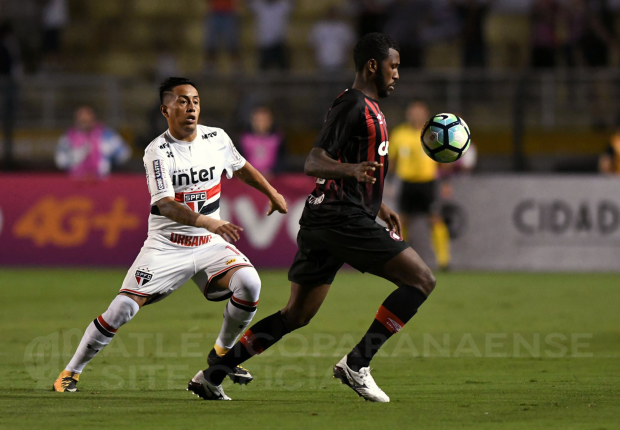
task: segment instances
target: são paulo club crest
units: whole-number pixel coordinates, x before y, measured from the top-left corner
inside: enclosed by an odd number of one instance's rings
[[[207,200],[207,191],[199,191],[197,192],[192,192],[184,193],[184,203],[191,209],[195,212],[199,213],[205,204]]]
[[[142,269],[138,269],[135,273],[135,278],[138,286],[140,287],[145,285],[152,280],[153,276],[153,274],[149,273]]]

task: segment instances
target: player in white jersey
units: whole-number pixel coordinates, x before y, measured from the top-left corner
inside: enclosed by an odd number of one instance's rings
[[[198,125],[200,101],[195,85],[185,78],[169,78],[160,86],[161,111],[167,120],[169,129],[157,138],[146,148],[144,159],[151,204],[147,238],[142,249],[126,276],[119,293],[105,312],[97,317],[88,327],[73,357],[53,385],[54,391],[69,392],[77,391],[76,385],[85,366],[112,338],[119,328],[133,318],[141,307],[161,300],[192,278],[206,299],[214,301],[229,300],[225,307],[223,324],[215,345],[208,357],[208,365],[214,365],[232,346],[251,321],[256,311],[261,285],[260,278],[251,263],[231,242],[237,241],[242,228],[219,218],[219,211],[222,173],[230,178],[234,175],[267,196],[270,202],[270,214],[276,211],[287,213],[286,202],[259,172],[239,154],[226,133],[221,129]],[[234,382],[245,384],[253,379],[247,370],[237,366],[229,375]]]

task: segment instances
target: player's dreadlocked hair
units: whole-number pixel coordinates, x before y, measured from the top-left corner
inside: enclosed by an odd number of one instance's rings
[[[180,77],[170,77],[161,83],[159,88],[160,102],[163,104],[164,93],[172,91],[176,87],[182,85],[190,85],[196,88],[196,85],[190,80],[186,78]]]
[[[369,60],[374,59],[380,63],[388,57],[390,47],[400,53],[400,48],[394,40],[388,36],[382,33],[369,33],[362,37],[358,42],[354,50],[354,58],[356,70],[361,71]]]

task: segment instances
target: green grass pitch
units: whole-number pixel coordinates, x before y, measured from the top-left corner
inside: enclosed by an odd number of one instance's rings
[[[331,377],[331,367],[358,341],[392,286],[373,276],[344,271],[339,274],[320,312],[309,326],[294,333],[262,355],[246,363],[256,380],[245,388],[225,382],[225,389],[233,402],[205,402],[184,391],[188,380],[203,366],[219,329],[223,304],[206,302],[191,282],[160,303],[142,309],[134,320],[121,329],[111,344],[85,370],[78,385],[81,391],[73,395],[49,391],[54,379],[67,362],[88,322],[104,311],[118,289],[126,272],[122,270],[4,270],[0,270],[2,297],[0,319],[0,429],[121,428],[229,429],[233,428],[516,429],[620,429],[620,276],[608,274],[507,274],[458,273],[438,274],[438,287],[414,319],[386,345],[372,363],[375,380],[393,400],[388,404],[369,404],[358,397]],[[257,320],[284,306],[290,292],[285,271],[261,271],[263,287]]]

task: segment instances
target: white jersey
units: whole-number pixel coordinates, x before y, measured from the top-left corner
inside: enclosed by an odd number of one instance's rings
[[[180,224],[160,214],[156,202],[165,197],[172,197],[178,202],[186,205],[195,212],[219,219],[219,212],[222,175],[225,171],[228,178],[232,178],[233,172],[242,168],[246,162],[236,149],[228,135],[222,129],[197,125],[197,138],[191,142],[186,142],[175,139],[168,130],[149,144],[145,151],[144,160],[148,187],[151,198],[151,212],[148,225],[148,239],[144,245],[158,247],[168,245],[175,247],[200,246],[210,242],[213,238],[222,239],[218,236],[201,228]]]

